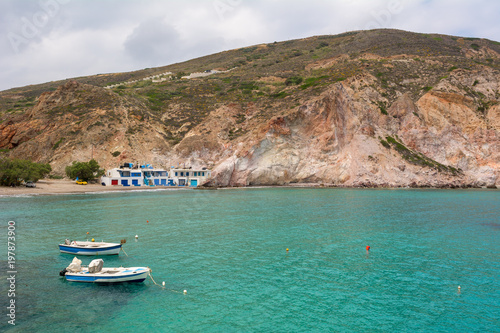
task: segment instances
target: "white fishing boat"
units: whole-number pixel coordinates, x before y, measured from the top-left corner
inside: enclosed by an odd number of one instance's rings
[[[60,275],[65,277],[67,281],[76,282],[101,283],[111,283],[134,282],[143,282],[150,273],[150,269],[147,267],[103,267],[103,259],[95,259],[87,266],[81,266],[81,260],[75,257],[70,265],[62,271],[61,270]]]
[[[122,245],[125,241],[123,239],[121,243],[98,242],[88,241],[71,241],[68,239],[66,239],[64,244],[59,244],[59,248],[61,253],[67,253],[77,255],[115,255],[119,253],[121,249]]]

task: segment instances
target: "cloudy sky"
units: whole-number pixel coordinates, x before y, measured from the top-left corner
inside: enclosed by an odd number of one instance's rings
[[[500,1],[494,0],[251,0],[6,0],[0,0],[0,90],[68,78],[104,73],[129,71],[166,65],[225,50],[259,44],[325,34],[336,34],[348,31],[379,28],[394,28],[417,32],[446,34],[470,37],[480,37],[500,41]]]

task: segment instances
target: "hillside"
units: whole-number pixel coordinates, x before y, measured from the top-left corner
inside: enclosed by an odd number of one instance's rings
[[[3,155],[50,163],[55,173],[63,175],[65,166],[74,161],[87,161],[93,156],[103,167],[112,168],[124,161],[150,162],[159,167],[175,165],[207,166],[214,169],[214,177],[208,186],[233,186],[311,183],[340,186],[380,186],[389,187],[412,186],[458,187],[499,186],[500,140],[500,43],[489,40],[422,34],[393,30],[371,30],[251,46],[163,67],[126,73],[104,74],[7,90],[0,93],[0,148]]]

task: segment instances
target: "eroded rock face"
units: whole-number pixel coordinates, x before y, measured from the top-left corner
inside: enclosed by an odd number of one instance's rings
[[[233,155],[220,163],[214,171],[214,178],[209,185],[225,186],[268,185],[298,183],[321,183],[339,186],[442,187],[490,186],[499,185],[500,140],[498,122],[498,106],[491,107],[483,116],[474,111],[472,101],[460,94],[431,90],[414,103],[406,94],[397,99],[388,110],[389,116],[383,115],[369,100],[373,92],[368,89],[355,91],[350,88],[353,82],[347,81],[333,86],[314,100],[309,101],[285,116],[271,119],[265,128],[265,133],[242,157],[239,150],[235,149]],[[437,171],[434,167],[427,167],[412,163],[395,150],[384,147],[380,141],[389,136],[393,136],[410,150],[424,154],[428,158],[441,164],[462,170],[458,173]]]
[[[500,74],[495,69],[485,66],[479,70],[451,70],[432,87],[428,86],[413,93],[383,81],[364,70],[339,82],[323,86],[312,93],[283,94],[293,102],[270,98],[261,104],[257,101],[215,103],[213,108],[207,109],[202,122],[188,117],[175,126],[167,124],[176,122],[171,113],[142,112],[148,108],[146,98],[136,98],[87,84],[68,82],[52,92],[43,93],[26,112],[4,117],[0,123],[0,148],[9,149],[11,157],[28,158],[38,162],[50,163],[55,172],[64,175],[64,167],[75,161],[88,161],[92,156],[105,168],[112,168],[123,162],[148,162],[160,167],[185,166],[214,168],[207,186],[281,185],[299,183],[370,187],[441,187],[500,186]],[[313,62],[304,68],[309,71],[322,70],[350,61],[351,56],[344,55]],[[359,57],[381,61],[384,68],[394,66],[388,60],[406,64],[419,61],[410,55],[387,58],[377,55],[364,54]],[[267,84],[285,86],[285,78],[267,76],[259,79]],[[423,79],[415,75],[401,81],[401,85],[423,85]],[[168,107],[182,116],[182,103],[172,99]],[[396,97],[388,98],[390,88]]]

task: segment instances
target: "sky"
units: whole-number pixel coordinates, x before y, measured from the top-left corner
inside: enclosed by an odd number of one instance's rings
[[[437,33],[457,36],[485,38],[500,42],[500,1],[493,0],[258,0],[11,0],[0,0],[0,90],[69,78],[106,73],[124,72],[167,65],[222,51],[264,43],[359,30],[391,28],[423,33]]]

